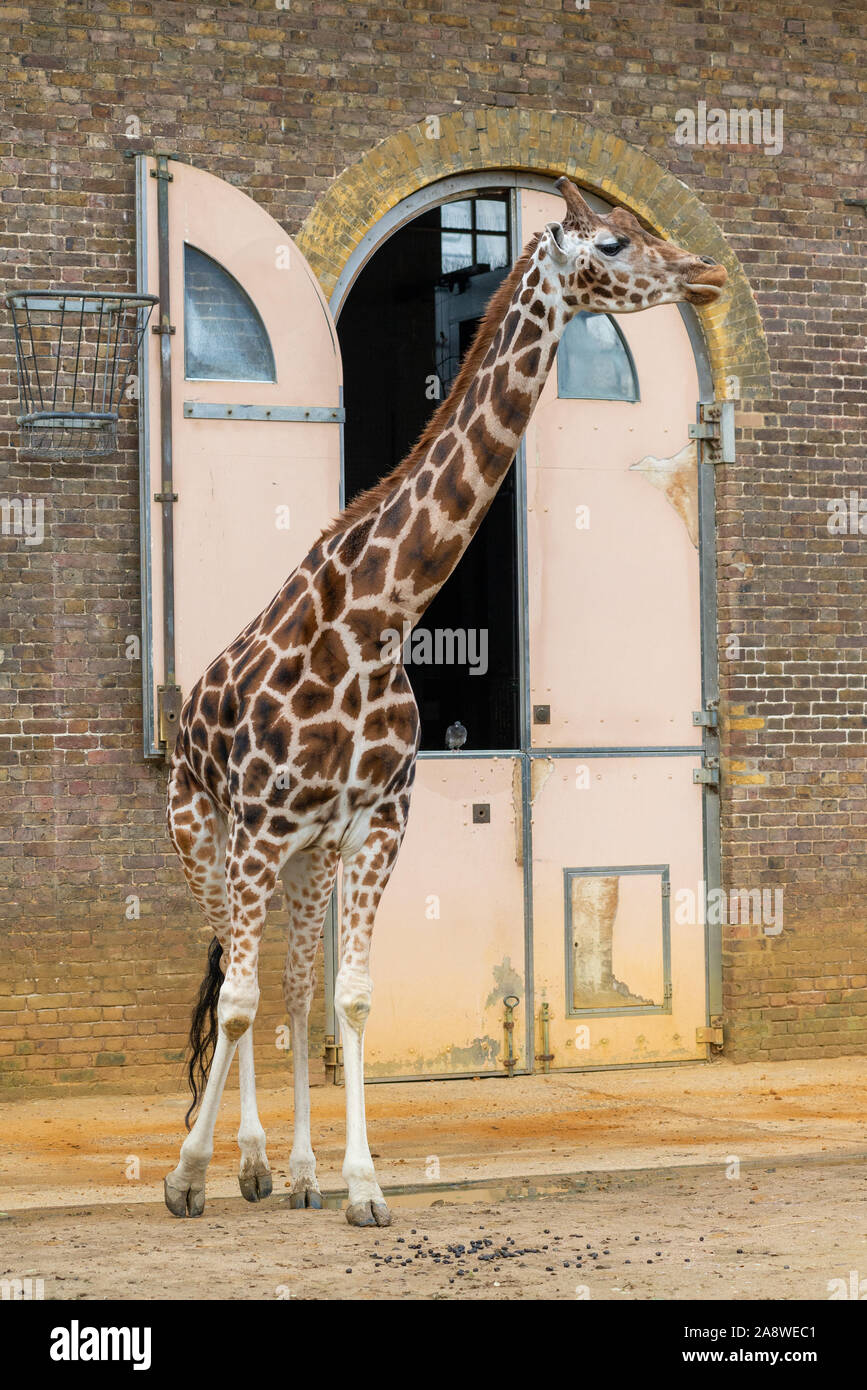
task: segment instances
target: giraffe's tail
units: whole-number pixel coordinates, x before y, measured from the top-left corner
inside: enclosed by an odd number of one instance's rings
[[[221,968],[222,946],[215,935],[209,946],[208,965],[199,990],[199,995],[193,1010],[189,1036],[189,1051],[188,1080],[193,1100],[185,1116],[186,1129],[190,1129],[191,1120],[197,1109],[206,1084],[218,1034],[217,1006],[223,977]]]

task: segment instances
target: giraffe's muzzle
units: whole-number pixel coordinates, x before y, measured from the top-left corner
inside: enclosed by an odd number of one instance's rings
[[[707,257],[699,257],[700,267],[690,274],[684,283],[684,297],[687,302],[698,307],[704,307],[715,302],[720,298],[727,279],[727,273],[724,267]]]

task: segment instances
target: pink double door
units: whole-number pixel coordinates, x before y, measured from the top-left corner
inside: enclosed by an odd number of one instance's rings
[[[378,916],[373,952],[374,1002],[365,1045],[369,1078],[469,1075],[691,1059],[706,1055],[695,1034],[706,1022],[705,941],[701,918],[703,870],[702,791],[691,775],[701,764],[702,742],[691,716],[701,702],[701,626],[695,461],[687,445],[699,387],[690,339],[676,307],[620,318],[617,342],[607,318],[582,331],[601,334],[599,362],[617,384],[631,370],[635,399],[589,399],[575,391],[567,362],[549,378],[519,457],[521,746],[495,754],[441,753],[419,759],[409,830]],[[170,279],[174,662],[174,679],[184,697],[207,663],[267,601],[341,504],[342,370],[335,323],[310,268],[278,224],[241,191],[208,173],[169,161],[167,249]],[[160,335],[152,334],[141,367],[145,752],[160,753],[160,687],[166,683],[166,646],[161,438]],[[159,212],[155,161],[138,158],[139,288],[159,293]],[[560,214],[561,201],[551,194],[518,189],[521,240]],[[326,1003],[329,1010],[336,940],[326,940]],[[573,347],[579,365],[591,339]]]

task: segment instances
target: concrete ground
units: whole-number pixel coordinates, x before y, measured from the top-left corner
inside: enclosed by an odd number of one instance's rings
[[[834,1279],[867,1278],[867,1134],[867,1059],[852,1057],[802,1063],[700,1064],[678,1067],[488,1080],[371,1085],[367,1091],[369,1135],[382,1187],[391,1190],[395,1222],[389,1230],[351,1231],[339,1211],[343,1133],[343,1091],[331,1086],[313,1090],[313,1134],[322,1186],[333,1210],[294,1213],[284,1203],[291,1143],[290,1086],[259,1094],[274,1182],[273,1198],[253,1208],[241,1200],[237,1185],[237,1091],[227,1093],[219,1123],[205,1215],[197,1221],[174,1221],[161,1205],[162,1176],[175,1164],[186,1097],[94,1097],[7,1101],[0,1108],[0,1278],[43,1278],[46,1297],[421,1298],[827,1298]]]

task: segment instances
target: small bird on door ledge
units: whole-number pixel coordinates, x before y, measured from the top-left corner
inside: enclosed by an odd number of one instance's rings
[[[450,750],[460,750],[465,744],[468,736],[467,729],[460,721],[456,721],[447,728],[446,735],[446,747]]]

